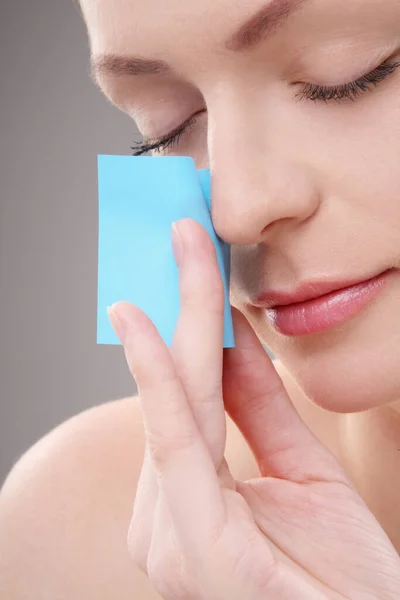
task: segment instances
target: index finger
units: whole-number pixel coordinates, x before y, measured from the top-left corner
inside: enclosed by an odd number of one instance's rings
[[[185,246],[185,254],[179,270],[179,281],[181,304],[179,317],[171,349],[178,372],[200,431],[211,453],[216,469],[220,466],[224,454],[226,438],[226,418],[222,392],[223,336],[224,322],[224,288],[215,248],[210,237],[202,226],[194,220],[185,219],[178,222],[179,231],[183,233]]]
[[[146,437],[158,480],[177,532],[183,542],[196,551],[200,551],[210,534],[218,529],[224,521],[225,510],[219,481],[209,449],[201,435],[187,399],[185,391],[176,369],[172,356],[153,323],[141,309],[129,303],[123,302],[114,305],[126,324],[126,331],[124,349],[128,365],[138,385],[139,397],[143,413]]]

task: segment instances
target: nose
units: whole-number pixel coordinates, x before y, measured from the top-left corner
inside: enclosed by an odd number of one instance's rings
[[[312,217],[316,212],[320,203],[320,193],[310,166],[300,161],[286,158],[281,155],[255,156],[253,151],[250,159],[244,160],[239,164],[236,156],[229,160],[225,157],[218,161],[218,169],[212,169],[211,210],[213,225],[219,237],[229,244],[246,245],[265,243],[271,245],[279,243],[280,238]],[[243,159],[243,147],[240,154]]]

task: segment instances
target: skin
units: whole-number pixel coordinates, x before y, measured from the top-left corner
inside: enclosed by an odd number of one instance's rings
[[[168,154],[187,154],[194,158],[197,168],[213,169],[213,224],[219,236],[233,246],[232,303],[250,318],[258,334],[287,367],[310,399],[330,411],[350,413],[390,404],[399,411],[400,401],[398,296],[400,288],[399,277],[364,316],[322,334],[294,339],[277,334],[262,318],[261,311],[247,307],[251,295],[261,292],[267,285],[293,287],[301,281],[320,276],[331,278],[367,277],[387,268],[400,266],[400,192],[398,162],[400,147],[400,70],[377,89],[352,103],[317,105],[311,102],[295,102],[288,81],[306,81],[325,85],[350,81],[379,65],[387,56],[400,56],[400,7],[397,0],[336,0],[317,0],[296,12],[275,37],[250,54],[234,57],[221,49],[220,41],[263,2],[229,3],[230,19],[226,19],[226,3],[172,1],[162,12],[159,0],[143,3],[132,0],[82,0],[93,53],[114,52],[168,60],[180,77],[104,78],[98,82],[105,94],[134,119],[143,135],[154,137],[161,136],[204,107],[208,109],[183,143]],[[141,24],[132,34],[132,22]]]
[[[400,59],[400,4],[395,0],[335,0],[316,0],[292,16],[286,27],[253,51],[232,57],[220,44],[263,1],[241,3],[206,1],[170,1],[167,9],[156,0],[144,3],[131,0],[82,0],[82,8],[93,54],[108,52],[167,60],[175,70],[175,76],[103,77],[96,81],[102,91],[115,105],[133,118],[144,136],[161,137],[201,109],[208,109],[178,146],[168,149],[168,154],[191,155],[199,168],[212,168],[213,181],[212,221],[219,236],[232,245],[231,304],[245,314],[259,336],[281,361],[309,401],[340,417],[340,443],[343,459],[357,487],[400,550],[400,519],[396,508],[400,500],[400,486],[395,484],[400,467],[400,321],[398,317],[400,279],[397,275],[373,303],[354,318],[330,330],[318,334],[294,338],[281,335],[266,321],[261,310],[250,305],[250,297],[262,292],[266,286],[295,288],[299,282],[317,277],[331,279],[364,278],[400,264],[400,176],[398,166],[400,147],[400,73],[399,69],[371,93],[364,94],[353,103],[346,101],[323,104],[296,101],[289,83],[298,81],[326,85],[345,83],[369,72],[390,56]]]
[[[336,0],[316,0],[292,16],[287,27],[255,51],[239,57],[221,49],[221,43],[244,18],[263,4],[261,0],[243,3],[222,3],[169,1],[167,10],[156,0],[144,3],[132,0],[82,0],[93,54],[111,52],[166,59],[177,71],[176,77],[104,78],[97,81],[106,96],[134,119],[143,135],[151,137],[161,136],[204,107],[208,109],[184,141],[167,154],[192,155],[197,167],[213,169],[213,225],[219,236],[232,245],[232,303],[250,319],[257,333],[291,373],[309,398],[327,410],[348,414],[386,405],[400,413],[400,323],[397,318],[400,277],[364,314],[329,332],[295,339],[278,334],[262,317],[262,311],[248,305],[250,297],[269,287],[295,287],[299,282],[320,276],[329,279],[365,278],[391,267],[400,267],[400,180],[398,161],[400,149],[400,69],[373,93],[366,94],[353,104],[330,102],[327,106],[295,101],[289,82],[300,81],[327,85],[352,81],[393,55],[400,59],[400,6],[397,0]],[[132,22],[141,24],[132,34]]]
[[[176,258],[180,273],[181,310],[171,349],[167,348],[151,320],[137,307],[125,302],[117,303],[109,312],[112,324],[123,345],[128,365],[138,384],[146,436],[146,453],[128,535],[129,553],[165,600],[222,598],[265,600],[343,600],[370,597],[394,600],[400,588],[400,559],[381,527],[363,502],[340,464],[304,423],[293,405],[271,360],[247,320],[237,309],[233,308],[236,348],[222,350],[224,293],[213,244],[202,227],[188,218],[178,222],[181,244],[174,238]],[[224,457],[226,441],[225,410],[229,413],[242,432],[256,459],[260,477],[245,482],[234,480]],[[198,280],[204,282],[199,291]]]

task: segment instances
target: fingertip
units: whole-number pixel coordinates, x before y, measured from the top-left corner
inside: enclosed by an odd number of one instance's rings
[[[127,301],[119,301],[106,308],[108,313],[108,314],[113,313],[120,321],[124,321],[131,327],[137,327],[144,319],[145,321],[147,316],[145,312],[137,306]]]

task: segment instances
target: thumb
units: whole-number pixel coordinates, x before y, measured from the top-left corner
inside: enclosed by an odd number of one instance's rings
[[[223,392],[225,409],[245,438],[255,458],[261,475],[281,478],[298,482],[315,481],[339,481],[349,486],[349,481],[337,459],[319,440],[303,421],[295,408],[271,359],[244,315],[232,306],[236,348],[224,349],[223,370]]]

